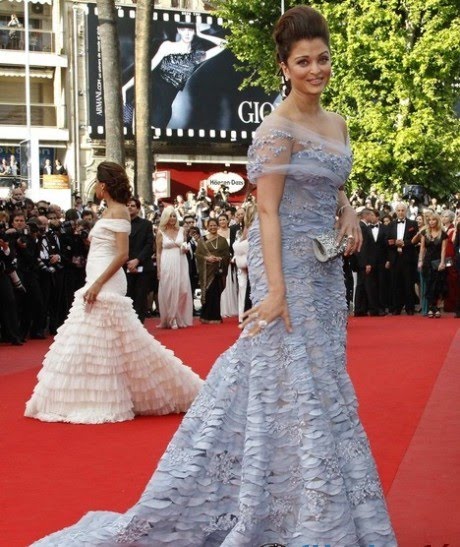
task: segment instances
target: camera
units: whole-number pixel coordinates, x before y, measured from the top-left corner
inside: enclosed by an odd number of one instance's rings
[[[29,229],[31,234],[36,234],[41,232],[41,227],[34,222],[28,222],[27,225]]]

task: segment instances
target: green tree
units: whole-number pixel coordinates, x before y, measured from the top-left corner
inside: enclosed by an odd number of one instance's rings
[[[459,97],[460,71],[460,11],[457,0],[318,0],[309,4],[321,11],[328,20],[331,32],[334,74],[324,98],[325,106],[344,115],[348,121],[355,159],[350,184],[353,188],[368,189],[371,185],[388,192],[400,190],[406,184],[422,184],[433,195],[445,197],[458,189],[460,168],[460,122],[454,111],[454,106]],[[262,85],[268,92],[279,88],[280,79],[277,72],[271,35],[275,21],[280,15],[280,3],[257,0],[216,0],[212,3],[227,23],[230,31],[228,42],[238,59],[252,70],[245,85]],[[285,0],[286,9],[303,2]]]
[[[104,110],[106,129],[106,159],[124,165],[124,141],[122,111],[121,78],[120,50],[117,25],[117,14],[114,0],[97,0],[99,30],[101,43],[102,71],[104,94]]]

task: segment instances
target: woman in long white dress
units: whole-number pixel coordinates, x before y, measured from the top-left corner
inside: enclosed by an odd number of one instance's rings
[[[91,244],[86,267],[86,285],[76,292],[73,304],[66,322],[60,328],[39,372],[38,381],[31,398],[26,405],[25,415],[42,421],[92,424],[130,420],[137,414],[164,414],[186,411],[200,389],[202,381],[194,372],[151,336],[138,319],[130,299],[125,296],[127,287],[126,276],[122,268],[128,257],[129,236],[131,225],[126,204],[130,196],[129,181],[123,168],[113,162],[104,162],[98,165],[96,194],[108,204],[104,216],[97,222],[90,234]]]
[[[235,240],[233,247],[234,258],[237,269],[238,293],[238,316],[240,324],[243,320],[243,315],[245,311],[251,307],[250,299],[249,295],[250,291],[248,275],[248,268],[247,259],[249,250],[248,231],[255,217],[256,209],[254,205],[248,205],[245,211],[243,223],[243,229],[240,238]]]
[[[236,273],[236,268],[232,259],[229,265],[226,280],[226,285],[221,297],[221,317],[232,317],[238,315],[238,283]],[[230,236],[229,221],[226,214],[219,214],[218,221],[219,226],[218,230],[218,234],[226,239],[228,244],[230,245]]]
[[[180,227],[174,207],[168,206],[164,210],[161,216],[156,239],[157,251],[157,269],[159,281],[158,296],[161,322],[159,327],[177,329],[193,325],[193,304],[188,263],[186,255],[188,246],[184,229]]]

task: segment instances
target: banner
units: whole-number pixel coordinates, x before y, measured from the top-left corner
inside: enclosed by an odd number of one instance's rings
[[[158,199],[170,197],[170,171],[155,171],[152,175],[152,188],[155,199]]]
[[[150,95],[151,115],[150,121],[153,138],[169,142],[186,140],[190,143],[225,142],[249,143],[253,133],[266,115],[273,111],[276,94],[268,95],[259,88],[250,87],[242,91],[238,90],[246,74],[234,68],[240,64],[226,47],[225,34],[221,20],[207,14],[161,10],[154,10],[152,24],[152,45],[150,57],[151,89]],[[96,5],[88,5],[88,62],[90,138],[101,139],[105,137],[105,127],[101,55]],[[134,132],[134,36],[136,11],[132,8],[118,7],[118,27],[121,50],[122,81],[124,104],[124,122],[126,139],[132,139]]]
[[[214,193],[222,189],[229,193],[236,193],[240,191],[244,188],[245,184],[244,178],[240,175],[236,173],[223,172],[219,172],[210,176],[207,181],[207,186],[212,189]]]

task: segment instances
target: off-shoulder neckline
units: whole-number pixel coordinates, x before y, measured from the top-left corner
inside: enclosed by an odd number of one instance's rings
[[[271,123],[275,129],[276,127],[273,118],[279,119],[283,125],[282,127],[278,127],[278,129],[288,131],[292,128],[298,129],[300,132],[314,136],[316,139],[331,143],[332,144],[346,148],[350,147],[349,137],[346,142],[323,135],[314,130],[309,128],[302,124],[296,122],[280,114],[275,110],[265,119],[268,126]],[[290,133],[294,133],[291,130]],[[262,122],[261,128],[263,124]]]
[[[101,217],[99,220],[99,221],[104,220],[109,220],[122,221],[130,223],[130,221],[126,219],[118,218],[110,218]]]

